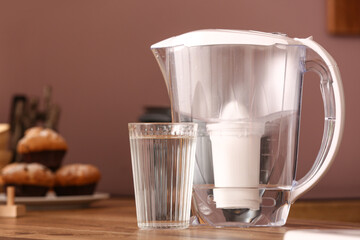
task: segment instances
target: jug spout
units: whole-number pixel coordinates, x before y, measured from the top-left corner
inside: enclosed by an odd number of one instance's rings
[[[166,48],[155,48],[151,47],[151,49],[160,68],[167,86],[168,86],[167,79],[168,79],[166,73],[166,60],[167,62],[166,55]]]

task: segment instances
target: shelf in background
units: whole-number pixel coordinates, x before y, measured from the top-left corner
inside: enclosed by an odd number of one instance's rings
[[[340,35],[360,35],[360,0],[327,0],[327,17],[328,31],[333,34]]]

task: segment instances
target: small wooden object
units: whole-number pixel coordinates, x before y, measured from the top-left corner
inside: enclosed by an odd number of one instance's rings
[[[360,35],[360,0],[327,0],[328,16],[328,31],[333,34],[342,35]]]
[[[15,205],[14,202],[15,193],[15,189],[13,186],[9,186],[6,190],[7,190],[7,201],[6,205],[1,205],[0,208],[0,217],[16,217],[20,216],[25,215],[26,211],[26,209],[24,205]]]

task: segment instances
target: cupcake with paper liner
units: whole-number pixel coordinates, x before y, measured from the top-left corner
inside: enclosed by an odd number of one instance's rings
[[[94,165],[88,164],[74,163],[76,164],[69,164],[62,167],[56,171],[55,176],[55,184],[54,189],[55,193],[59,196],[74,195],[92,195],[95,191],[97,184],[101,177],[100,171]]]
[[[42,164],[47,167],[52,171],[56,171],[60,166],[68,148],[67,144],[64,138],[59,134],[53,130],[48,128],[36,127],[27,129],[24,136],[18,143],[17,148],[17,152],[22,155],[22,161],[28,163],[36,162]]]
[[[12,163],[3,168],[1,172],[2,181],[4,185],[5,190],[7,186],[15,186],[15,196],[45,196],[49,189],[53,187],[55,179],[54,175],[48,168],[41,164],[37,163]]]

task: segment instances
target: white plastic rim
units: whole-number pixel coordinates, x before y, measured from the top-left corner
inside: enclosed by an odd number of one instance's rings
[[[215,45],[238,44],[255,45],[264,46],[268,46],[277,44],[292,45],[296,45],[300,42],[288,37],[284,34],[276,33],[270,33],[248,30],[237,30],[215,29],[206,29],[204,30],[199,30],[186,33],[173,37],[167,39],[152,45],[151,47],[152,49],[161,48],[166,48],[180,46],[192,47],[197,46]]]

